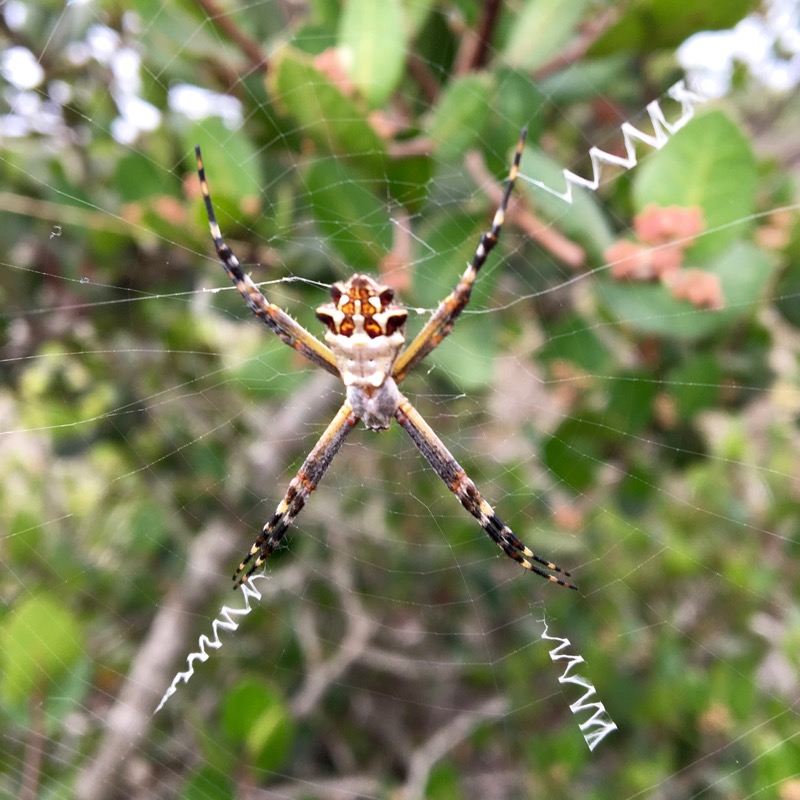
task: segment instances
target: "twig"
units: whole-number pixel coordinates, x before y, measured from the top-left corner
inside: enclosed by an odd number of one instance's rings
[[[482,15],[478,27],[478,34],[472,57],[469,64],[470,70],[475,70],[479,69],[485,65],[489,51],[489,47],[502,3],[501,0],[485,0]]]
[[[126,236],[135,236],[137,229],[122,218],[113,216],[105,212],[97,211],[87,205],[83,206],[72,205],[20,195],[2,190],[0,194],[0,210],[26,217],[32,217],[65,225],[74,225],[81,228],[106,232]]]
[[[44,714],[43,710],[44,696],[37,692],[31,699],[29,706],[31,722],[25,747],[25,751],[22,780],[19,793],[19,800],[36,800],[46,740]]]
[[[388,650],[372,646],[366,649],[361,658],[363,664],[370,667],[406,680],[423,679],[434,677],[440,680],[454,679],[463,672],[463,666],[452,661],[441,662],[434,660],[420,658],[416,659]]]
[[[435,105],[440,92],[440,85],[431,71],[423,59],[418,55],[412,51],[408,55],[406,64],[410,75],[415,79],[423,94],[427,103],[431,106]]]
[[[461,713],[437,731],[411,754],[408,766],[408,774],[404,787],[403,800],[421,800],[425,795],[426,786],[432,769],[440,759],[470,736],[472,732],[490,718],[500,717],[508,711],[508,701],[502,697],[493,697],[471,710]]]
[[[352,800],[366,798],[379,798],[385,796],[384,785],[380,780],[367,776],[354,775],[349,777],[335,778],[322,777],[318,779],[309,778],[297,779],[281,784],[273,784],[267,789],[250,789],[245,792],[243,800],[290,800],[313,797],[325,798],[325,800]]]
[[[561,70],[582,58],[599,37],[620,18],[621,9],[616,7],[607,9],[593,16],[583,27],[578,37],[564,48],[550,61],[536,69],[535,77],[539,80],[553,73]]]
[[[586,254],[584,249],[562,235],[552,227],[547,225],[526,208],[518,199],[509,205],[507,218],[517,225],[531,238],[571,268],[580,268],[585,264]],[[493,204],[499,204],[502,196],[502,189],[488,172],[481,154],[477,151],[470,151],[466,156],[465,161],[467,169],[473,179],[482,189]]]
[[[326,660],[312,665],[301,688],[292,700],[291,706],[294,715],[299,718],[306,717],[315,709],[330,686],[337,681],[352,664],[361,658],[371,637],[376,630],[377,624],[364,609],[353,590],[353,580],[352,571],[345,564],[343,557],[335,549],[331,567],[330,579],[332,585],[340,594],[348,624],[346,632],[334,655]],[[303,635],[299,637],[304,652],[311,661],[317,660],[314,657],[318,650],[316,641],[309,643],[306,638],[313,633],[313,626],[307,626]]]
[[[238,46],[247,57],[253,72],[268,72],[268,59],[258,42],[243,31],[232,19],[229,12],[219,7],[214,0],[198,0],[199,4],[205,11],[210,21]]]
[[[210,524],[194,542],[186,571],[159,608],[146,637],[140,647],[118,697],[108,712],[105,723],[105,735],[93,760],[80,776],[76,788],[76,797],[82,800],[101,800],[121,794],[125,765],[153,724],[153,712],[156,702],[168,684],[179,660],[184,657],[194,632],[195,609],[204,606],[210,595],[220,590],[220,574],[242,545],[232,522],[220,519]],[[284,436],[276,446],[286,458],[301,448],[306,425],[327,406],[331,378],[321,373],[310,381],[299,396],[295,395],[275,418],[274,429],[282,431]],[[273,595],[286,590],[286,584],[303,578],[299,569],[282,571],[264,590]],[[276,468],[273,477],[277,477],[282,464]]]
[[[456,56],[452,71],[454,75],[459,76],[473,71],[481,67],[486,61],[489,48],[489,44],[494,30],[501,5],[500,0],[485,0],[482,15],[476,30],[464,30],[461,34],[461,46]]]

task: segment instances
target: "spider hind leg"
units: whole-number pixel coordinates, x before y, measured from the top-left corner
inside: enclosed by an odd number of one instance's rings
[[[534,561],[549,570],[571,578],[571,574],[554,563],[534,554],[513,532],[498,516],[492,507],[480,496],[471,480],[465,476],[476,496],[471,497],[467,500],[457,493],[457,497],[461,502],[478,520],[481,526],[506,554],[527,569],[554,583],[573,589],[578,588],[569,582],[562,580],[535,566]],[[472,509],[477,507],[477,512]]]
[[[578,589],[575,585],[550,573],[554,572],[570,578],[570,573],[548,560],[534,554],[497,515],[493,508],[483,498],[474,483],[415,408],[402,395],[395,417],[442,480],[455,495],[464,508],[472,514],[490,537],[506,554],[526,569],[552,582],[570,589]]]
[[[286,531],[303,508],[312,492],[315,490],[330,464],[358,420],[349,402],[345,401],[334,418],[307,457],[302,466],[290,483],[285,495],[278,505],[273,516],[264,526],[247,555],[239,565],[232,577],[235,589],[242,585],[265,561],[278,547]]]
[[[238,566],[231,579],[236,582],[233,588],[237,588],[251,576],[277,548],[293,519],[305,503],[311,490],[306,491],[302,499],[297,498],[297,494],[295,490],[295,481],[292,481],[286,495],[279,505],[270,521],[264,525],[261,534],[257,537],[248,554]],[[294,506],[300,506],[291,516],[289,511]],[[250,561],[254,561],[247,572],[243,574]],[[258,557],[253,560],[257,553]]]

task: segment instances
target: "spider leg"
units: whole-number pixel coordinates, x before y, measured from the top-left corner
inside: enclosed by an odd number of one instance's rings
[[[346,401],[310,453],[296,475],[290,483],[285,495],[278,505],[273,516],[264,526],[262,531],[232,577],[235,582],[234,588],[241,586],[279,545],[286,531],[304,506],[310,495],[316,488],[347,436],[358,421],[350,404]],[[251,560],[253,564],[244,572]]]
[[[213,209],[199,145],[195,146],[198,174],[212,238],[219,258],[226,272],[255,315],[285,343],[299,352],[312,362],[338,377],[340,375],[334,355],[328,347],[317,339],[303,327],[277,306],[269,302],[248,275],[244,273],[238,260],[228,245],[224,241]]]
[[[479,522],[481,526],[506,555],[520,563],[523,567],[552,582],[576,590],[576,586],[549,573],[545,569],[569,577],[570,573],[551,562],[534,554],[497,515],[492,507],[483,498],[473,482],[424,419],[405,397],[401,396],[395,416],[436,472],[461,503]],[[542,565],[543,569],[535,565]]]
[[[468,303],[473,286],[480,270],[498,241],[505,218],[507,208],[517,175],[528,128],[522,128],[501,202],[494,216],[490,230],[482,234],[474,256],[454,290],[441,302],[421,331],[399,356],[394,365],[392,374],[398,385],[417,364],[439,345],[450,332],[457,318]]]

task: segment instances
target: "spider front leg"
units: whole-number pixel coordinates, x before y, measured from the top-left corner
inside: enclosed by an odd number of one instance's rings
[[[255,315],[285,343],[299,352],[312,362],[338,377],[340,376],[335,357],[329,348],[318,340],[303,327],[277,306],[269,302],[251,279],[241,268],[240,263],[230,248],[224,241],[214,212],[199,145],[195,147],[196,161],[201,190],[208,218],[211,235],[219,258],[226,272]]]
[[[570,573],[551,562],[534,554],[497,515],[492,507],[483,498],[473,482],[435,433],[405,397],[401,396],[395,416],[436,472],[465,508],[477,519],[481,526],[504,553],[527,569],[552,582],[571,589],[578,589],[572,583],[559,579],[544,569],[569,577]],[[535,565],[542,565],[543,569]]]
[[[450,332],[456,320],[468,303],[471,295],[472,288],[488,256],[497,244],[505,219],[505,215],[518,172],[528,128],[522,128],[501,202],[495,213],[490,229],[482,234],[474,256],[455,288],[439,305],[421,331],[400,355],[395,363],[392,374],[398,384],[415,368],[417,364],[439,345]]]
[[[303,508],[311,493],[315,490],[330,464],[358,420],[349,402],[345,402],[324,433],[307,457],[301,468],[291,482],[284,497],[278,505],[274,515],[265,526],[248,553],[233,575],[234,589],[242,585],[264,562],[279,545],[287,529]],[[244,572],[250,561],[254,561],[245,574]]]

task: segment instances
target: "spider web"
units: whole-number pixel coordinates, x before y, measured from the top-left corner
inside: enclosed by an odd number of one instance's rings
[[[252,318],[214,257],[191,164],[191,144],[200,141],[222,231],[265,294],[317,334],[314,312],[332,283],[356,269],[379,271],[410,307],[412,334],[453,286],[491,219],[519,126],[532,123],[522,172],[561,191],[561,167],[591,177],[590,147],[623,154],[622,120],[647,130],[645,77],[611,59],[583,59],[581,50],[614,30],[615,18],[560,10],[537,42],[516,39],[553,4],[534,1],[500,13],[482,70],[464,68],[452,98],[424,102],[424,87],[446,59],[424,42],[449,41],[451,62],[470,55],[453,31],[487,29],[474,8],[406,5],[421,38],[407,36],[400,62],[406,72],[369,123],[403,153],[405,172],[380,174],[337,145],[335,128],[302,116],[314,72],[273,104],[258,58],[269,55],[268,81],[309,66],[277,47],[289,40],[325,57],[313,65],[345,99],[351,96],[325,14],[264,0],[243,8],[139,6],[118,18],[91,4],[72,3],[56,14],[14,2],[5,5],[2,269],[2,597],[0,679],[3,750],[0,791],[10,796],[284,797],[797,797],[800,793],[798,713],[797,269],[796,102],[765,95],[764,81],[781,82],[790,59],[755,68],[707,108],[719,151],[734,141],[761,166],[737,166],[718,204],[733,209],[749,180],[753,202],[690,236],[696,264],[720,266],[724,309],[701,274],[683,288],[696,302],[674,300],[674,284],[618,278],[633,261],[646,271],[671,246],[642,239],[635,199],[665,185],[652,150],[638,145],[636,166],[605,170],[598,189],[567,205],[521,179],[504,233],[452,335],[402,386],[501,516],[531,548],[571,570],[580,593],[551,587],[504,557],[447,490],[398,426],[382,434],[355,429],[257,585],[262,597],[156,717],[158,699],[225,604],[242,609],[229,576],[341,401],[336,381],[308,367]],[[584,741],[591,700],[600,702],[618,729],[589,750]],[[648,61],[648,82],[665,87],[657,66]],[[661,97],[668,120],[680,111]]]

